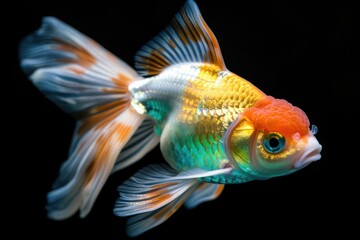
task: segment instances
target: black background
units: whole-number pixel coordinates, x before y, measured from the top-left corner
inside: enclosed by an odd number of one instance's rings
[[[217,37],[228,69],[250,81],[266,93],[277,98],[283,98],[304,110],[313,124],[320,128],[317,137],[323,148],[321,160],[294,174],[265,181],[257,181],[239,185],[226,186],[224,192],[217,200],[203,204],[192,211],[182,208],[163,224],[142,235],[137,239],[210,238],[214,237],[243,239],[245,235],[255,237],[281,237],[347,234],[351,230],[349,216],[357,216],[354,195],[359,189],[352,184],[356,182],[356,175],[350,173],[351,168],[356,170],[356,149],[351,136],[356,134],[356,124],[350,123],[358,112],[357,89],[350,84],[359,80],[358,41],[355,42],[355,35],[359,28],[356,24],[356,7],[345,3],[308,4],[302,1],[288,2],[223,1],[211,2],[198,0],[198,5],[204,18]],[[49,239],[62,239],[71,238],[126,239],[125,228],[126,219],[113,216],[112,209],[118,195],[116,187],[146,164],[164,161],[158,147],[148,154],[143,160],[128,168],[111,176],[105,185],[89,215],[84,220],[76,216],[64,221],[53,221],[46,218],[46,194],[57,176],[60,165],[66,158],[75,122],[73,118],[64,113],[42,95],[20,71],[17,50],[20,39],[39,28],[42,16],[55,16],[92,38],[133,67],[133,56],[141,46],[167,26],[184,1],[175,1],[119,2],[119,6],[100,1],[94,5],[79,6],[50,2],[45,4],[30,2],[2,10],[12,12],[11,17],[5,20],[4,38],[10,41],[3,50],[8,54],[3,72],[11,74],[4,79],[2,119],[10,122],[3,125],[6,143],[3,147],[3,183],[6,193],[1,196],[5,202],[6,222],[18,229],[10,231],[13,236],[20,234],[29,237]]]

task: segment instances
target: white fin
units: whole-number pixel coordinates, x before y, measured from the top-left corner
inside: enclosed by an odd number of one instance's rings
[[[161,224],[171,217],[183,204],[185,201],[199,184],[198,182],[192,186],[180,196],[168,204],[152,212],[150,212],[139,214],[128,219],[127,226],[127,233],[130,237],[134,237],[139,235]]]
[[[48,217],[55,219],[64,219],[69,217],[80,210],[80,216],[85,217],[90,211],[93,204],[111,172],[116,161],[120,164],[124,161],[123,167],[133,162],[142,156],[154,146],[156,140],[149,140],[154,135],[146,128],[142,128],[149,137],[137,130],[144,120],[144,116],[137,113],[130,105],[130,96],[127,85],[141,78],[133,69],[110,53],[94,41],[56,18],[50,17],[44,17],[41,28],[24,39],[20,46],[20,53],[21,67],[40,91],[62,109],[71,114],[78,120],[70,150],[68,160],[62,164],[59,176],[54,185],[54,189],[48,195]],[[136,137],[141,136],[141,143],[144,149],[135,154],[127,146],[126,151],[129,157],[118,157],[120,152],[136,131]],[[137,151],[141,148],[137,146]]]
[[[140,77],[125,63],[114,56],[94,41],[54,17],[44,17],[41,28],[34,33],[25,38],[20,45],[20,52],[21,66],[23,70],[37,87],[51,100],[66,112],[70,113],[79,118],[82,118],[99,112],[105,109],[98,106],[106,103],[114,103],[109,108],[113,105],[115,105],[114,101],[120,103],[128,97],[127,85]]]
[[[197,187],[200,183],[197,179],[204,177],[230,173],[233,169],[231,168],[209,171],[201,169],[193,169],[179,173],[165,164],[154,164],[142,169],[119,187],[120,198],[117,201],[114,210],[115,215],[122,216],[141,215],[130,218],[128,228],[128,234],[131,236],[139,235],[145,231],[160,224],[170,217],[183,203]]]
[[[92,206],[104,184],[110,174],[121,149],[124,146],[138,126],[141,124],[142,120],[131,108],[113,119],[109,119],[105,118],[104,121],[108,120],[109,122],[100,127],[97,125],[93,128],[89,129],[80,139],[74,150],[70,155],[67,161],[63,163],[60,171],[60,175],[54,185],[54,190],[48,194],[48,217],[55,219],[63,219],[71,216],[78,210],[80,210],[80,216],[85,217],[90,211]],[[105,122],[99,122],[100,125]]]

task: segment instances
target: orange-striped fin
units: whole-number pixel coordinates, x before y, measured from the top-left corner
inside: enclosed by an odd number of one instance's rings
[[[200,193],[201,189],[196,192],[197,186],[202,186],[198,179],[205,177],[226,174],[234,169],[229,168],[210,171],[199,169],[193,169],[178,173],[173,169],[167,165],[163,164],[155,164],[142,169],[128,180],[123,183],[119,188],[120,197],[116,203],[114,213],[119,216],[134,216],[129,219],[127,232],[129,236],[137,236],[167,220],[194,192]],[[204,195],[199,197],[203,199]]]
[[[55,219],[64,219],[69,217],[80,210],[80,216],[85,217],[90,211],[108,176],[117,169],[125,167],[138,160],[154,147],[159,142],[158,137],[153,138],[153,129],[154,123],[148,120],[144,121],[145,116],[139,114],[131,107],[128,87],[130,83],[142,79],[133,69],[110,53],[94,41],[54,17],[45,17],[41,28],[23,40],[20,46],[20,56],[22,69],[42,92],[63,110],[73,115],[78,121],[67,161],[63,163],[58,179],[54,182],[53,189],[48,195],[48,217]],[[119,154],[124,148],[124,155]],[[114,170],[115,162],[118,167]],[[134,139],[130,140],[133,135]]]
[[[123,169],[139,160],[144,156],[156,146],[157,146],[160,141],[160,137],[155,133],[154,128],[155,122],[151,119],[147,118],[149,119],[145,119],[141,125],[134,134],[126,145],[125,145],[117,159],[113,169],[113,172]]]
[[[30,78],[35,86],[39,88],[45,95],[62,109],[80,119],[107,109],[120,104],[128,100],[129,96],[127,86],[136,79],[140,79],[136,72],[124,62],[113,55],[93,40],[87,37],[68,25],[53,17],[44,17],[41,28],[34,33],[25,38],[20,45],[20,54],[21,66],[23,70]]]
[[[116,160],[121,150],[131,137],[143,120],[133,109],[129,109],[117,116],[108,116],[102,121],[81,136],[66,162],[62,165],[59,177],[54,185],[54,189],[48,195],[48,217],[60,220],[71,216],[80,209],[80,217],[85,217],[90,211],[100,191],[111,173]]]
[[[134,237],[139,235],[159,225],[164,222],[168,219],[183,205],[187,198],[191,195],[198,185],[199,184],[195,184],[185,192],[179,197],[174,200],[168,204],[152,212],[148,212],[136,215],[130,218],[127,223],[127,233],[130,237]]]
[[[181,10],[175,17],[170,25],[166,29],[153,39],[146,44],[136,55],[135,60],[135,67],[141,75],[146,76],[156,75],[163,71],[163,69],[171,65],[181,63],[197,62],[214,64],[224,70],[226,69],[218,42],[215,36],[202,17],[198,8],[194,1],[188,0]]]

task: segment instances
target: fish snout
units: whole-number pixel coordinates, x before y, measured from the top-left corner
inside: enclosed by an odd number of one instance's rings
[[[322,147],[314,136],[311,136],[308,141],[308,143],[305,149],[299,159],[295,161],[294,166],[294,168],[302,168],[306,166],[312,162],[319,160],[321,158],[321,154],[320,153],[322,149]]]

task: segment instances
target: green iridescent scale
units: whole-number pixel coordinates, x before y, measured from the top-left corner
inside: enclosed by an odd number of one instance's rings
[[[221,137],[213,133],[204,134],[197,134],[188,126],[184,126],[180,127],[178,124],[179,127],[174,128],[170,137],[169,147],[171,147],[171,159],[178,159],[174,162],[176,169],[180,169],[185,170],[193,168],[198,167],[211,170],[219,168],[219,164],[221,160],[226,158],[223,147],[220,141]]]

